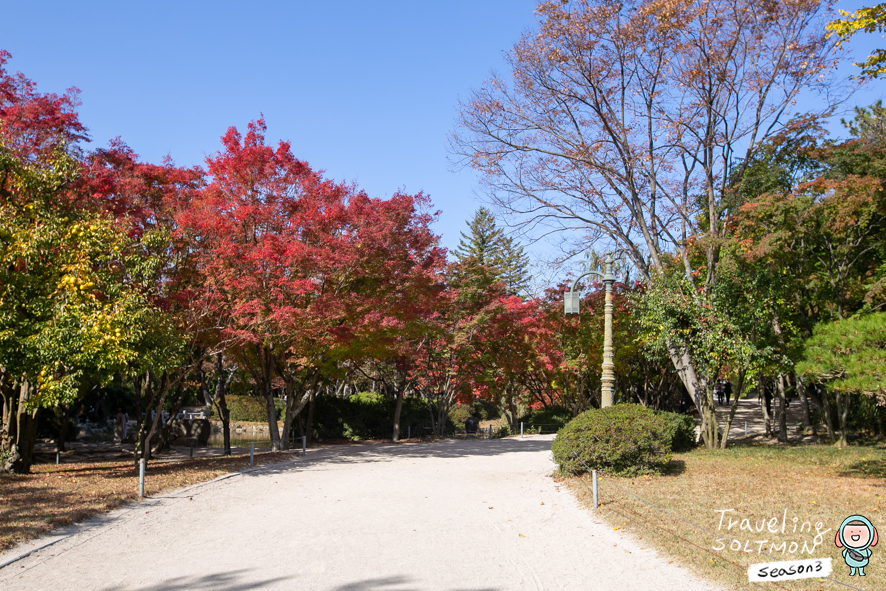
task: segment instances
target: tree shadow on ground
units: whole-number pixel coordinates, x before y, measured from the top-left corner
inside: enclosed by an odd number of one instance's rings
[[[685,461],[681,460],[670,460],[664,467],[662,470],[662,476],[677,476],[681,475],[685,472],[686,468]]]
[[[167,579],[151,585],[140,587],[134,587],[129,584],[106,587],[101,591],[115,591],[124,589],[138,591],[179,591],[202,590],[243,591],[254,589],[261,589],[290,579],[293,577],[277,577],[260,580],[253,575],[251,569],[242,569],[233,571]],[[294,584],[293,589],[298,588]]]
[[[868,460],[862,460],[851,464],[838,471],[839,476],[866,478],[886,479],[886,459],[870,459]]]
[[[311,470],[322,469],[322,465],[334,465],[377,462],[388,462],[403,458],[420,459],[455,459],[481,456],[490,457],[516,453],[532,453],[550,451],[553,436],[534,436],[523,438],[510,438],[487,440],[462,440],[448,439],[431,443],[409,444],[368,444],[310,450],[307,457],[295,456],[291,460],[268,465],[261,468],[260,473],[264,474],[310,468]]]
[[[331,591],[430,591],[429,587],[421,587],[417,586],[413,579],[405,576],[393,576],[388,577],[364,580],[350,583],[332,588]],[[459,589],[453,589],[450,591],[502,591],[498,588],[487,587],[485,588]],[[433,587],[434,591],[441,589],[438,587]]]

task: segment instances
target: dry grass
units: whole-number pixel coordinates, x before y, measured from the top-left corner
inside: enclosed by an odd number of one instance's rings
[[[604,477],[598,483],[602,505],[596,512],[614,527],[630,532],[643,545],[654,546],[683,566],[728,589],[760,589],[747,580],[747,567],[754,563],[832,557],[834,570],[831,578],[864,590],[886,589],[886,539],[874,549],[865,577],[851,576],[834,543],[836,530],[848,515],[863,514],[877,526],[886,526],[886,451],[880,446],[855,446],[842,450],[824,445],[785,447],[762,445],[730,448],[722,451],[697,450],[676,455],[666,475],[628,479]],[[765,584],[787,589],[847,589],[833,581],[814,579]],[[569,478],[568,484],[585,504],[592,507],[591,477]],[[630,492],[681,518],[713,532],[708,533],[635,499]],[[813,553],[803,552],[803,544],[813,545],[818,522],[823,535]],[[729,530],[729,521],[747,518],[754,531],[740,530],[741,521]],[[767,540],[761,549],[775,558],[757,555],[760,540]],[[729,548],[730,540],[740,540],[742,549]],[[774,517],[777,535],[766,529]],[[772,551],[784,541],[787,547],[782,551]],[[799,546],[793,554],[789,552],[793,541]],[[719,535],[727,539],[721,543],[716,542]],[[763,533],[755,530],[763,523]],[[718,511],[735,509],[727,514]]]
[[[20,543],[45,535],[53,529],[81,521],[98,514],[109,511],[137,497],[138,473],[131,461],[98,463],[40,464],[33,466],[31,475],[0,475],[0,553]],[[248,456],[234,456],[175,461],[157,461],[149,463],[146,470],[145,495],[151,496],[167,490],[176,489],[207,481],[222,475],[248,467]],[[270,463],[291,457],[291,453],[277,452],[273,453],[255,453],[256,465]]]

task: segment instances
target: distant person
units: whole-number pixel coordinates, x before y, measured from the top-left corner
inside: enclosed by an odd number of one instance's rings
[[[715,392],[717,400],[717,404],[723,406],[724,394],[722,381],[718,379],[715,385]]]
[[[122,407],[118,407],[118,412],[115,421],[115,435],[122,443],[127,436],[127,424],[129,419],[128,414],[125,413]]]
[[[724,388],[725,400],[727,406],[728,404],[729,406],[732,393],[732,386],[730,381],[726,381]]]

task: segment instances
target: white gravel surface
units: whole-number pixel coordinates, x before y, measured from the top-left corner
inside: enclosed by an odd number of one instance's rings
[[[447,440],[431,444],[365,445],[310,450],[307,456],[141,502],[76,528],[73,535],[0,569],[0,590],[224,590],[371,591],[648,590],[707,590],[713,587],[635,543],[625,534],[601,523],[552,480],[551,435],[497,440]],[[15,553],[0,554],[0,564]]]

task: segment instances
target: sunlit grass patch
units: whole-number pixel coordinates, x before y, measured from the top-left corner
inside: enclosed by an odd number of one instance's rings
[[[866,577],[851,577],[833,540],[837,529],[845,518],[856,513],[866,516],[878,527],[886,526],[883,501],[886,496],[886,452],[880,445],[862,445],[841,449],[822,445],[792,446],[735,446],[725,450],[697,450],[676,455],[664,474],[634,478],[600,478],[598,515],[620,531],[628,531],[644,546],[657,548],[678,563],[729,589],[759,589],[761,585],[747,581],[747,567],[755,563],[831,557],[834,569],[833,579],[867,590],[886,588],[886,541],[875,546]],[[777,583],[782,588],[803,590],[845,588],[831,581],[808,579]],[[567,479],[569,486],[588,507],[593,503],[589,476]],[[774,558],[756,553],[761,550]]]

